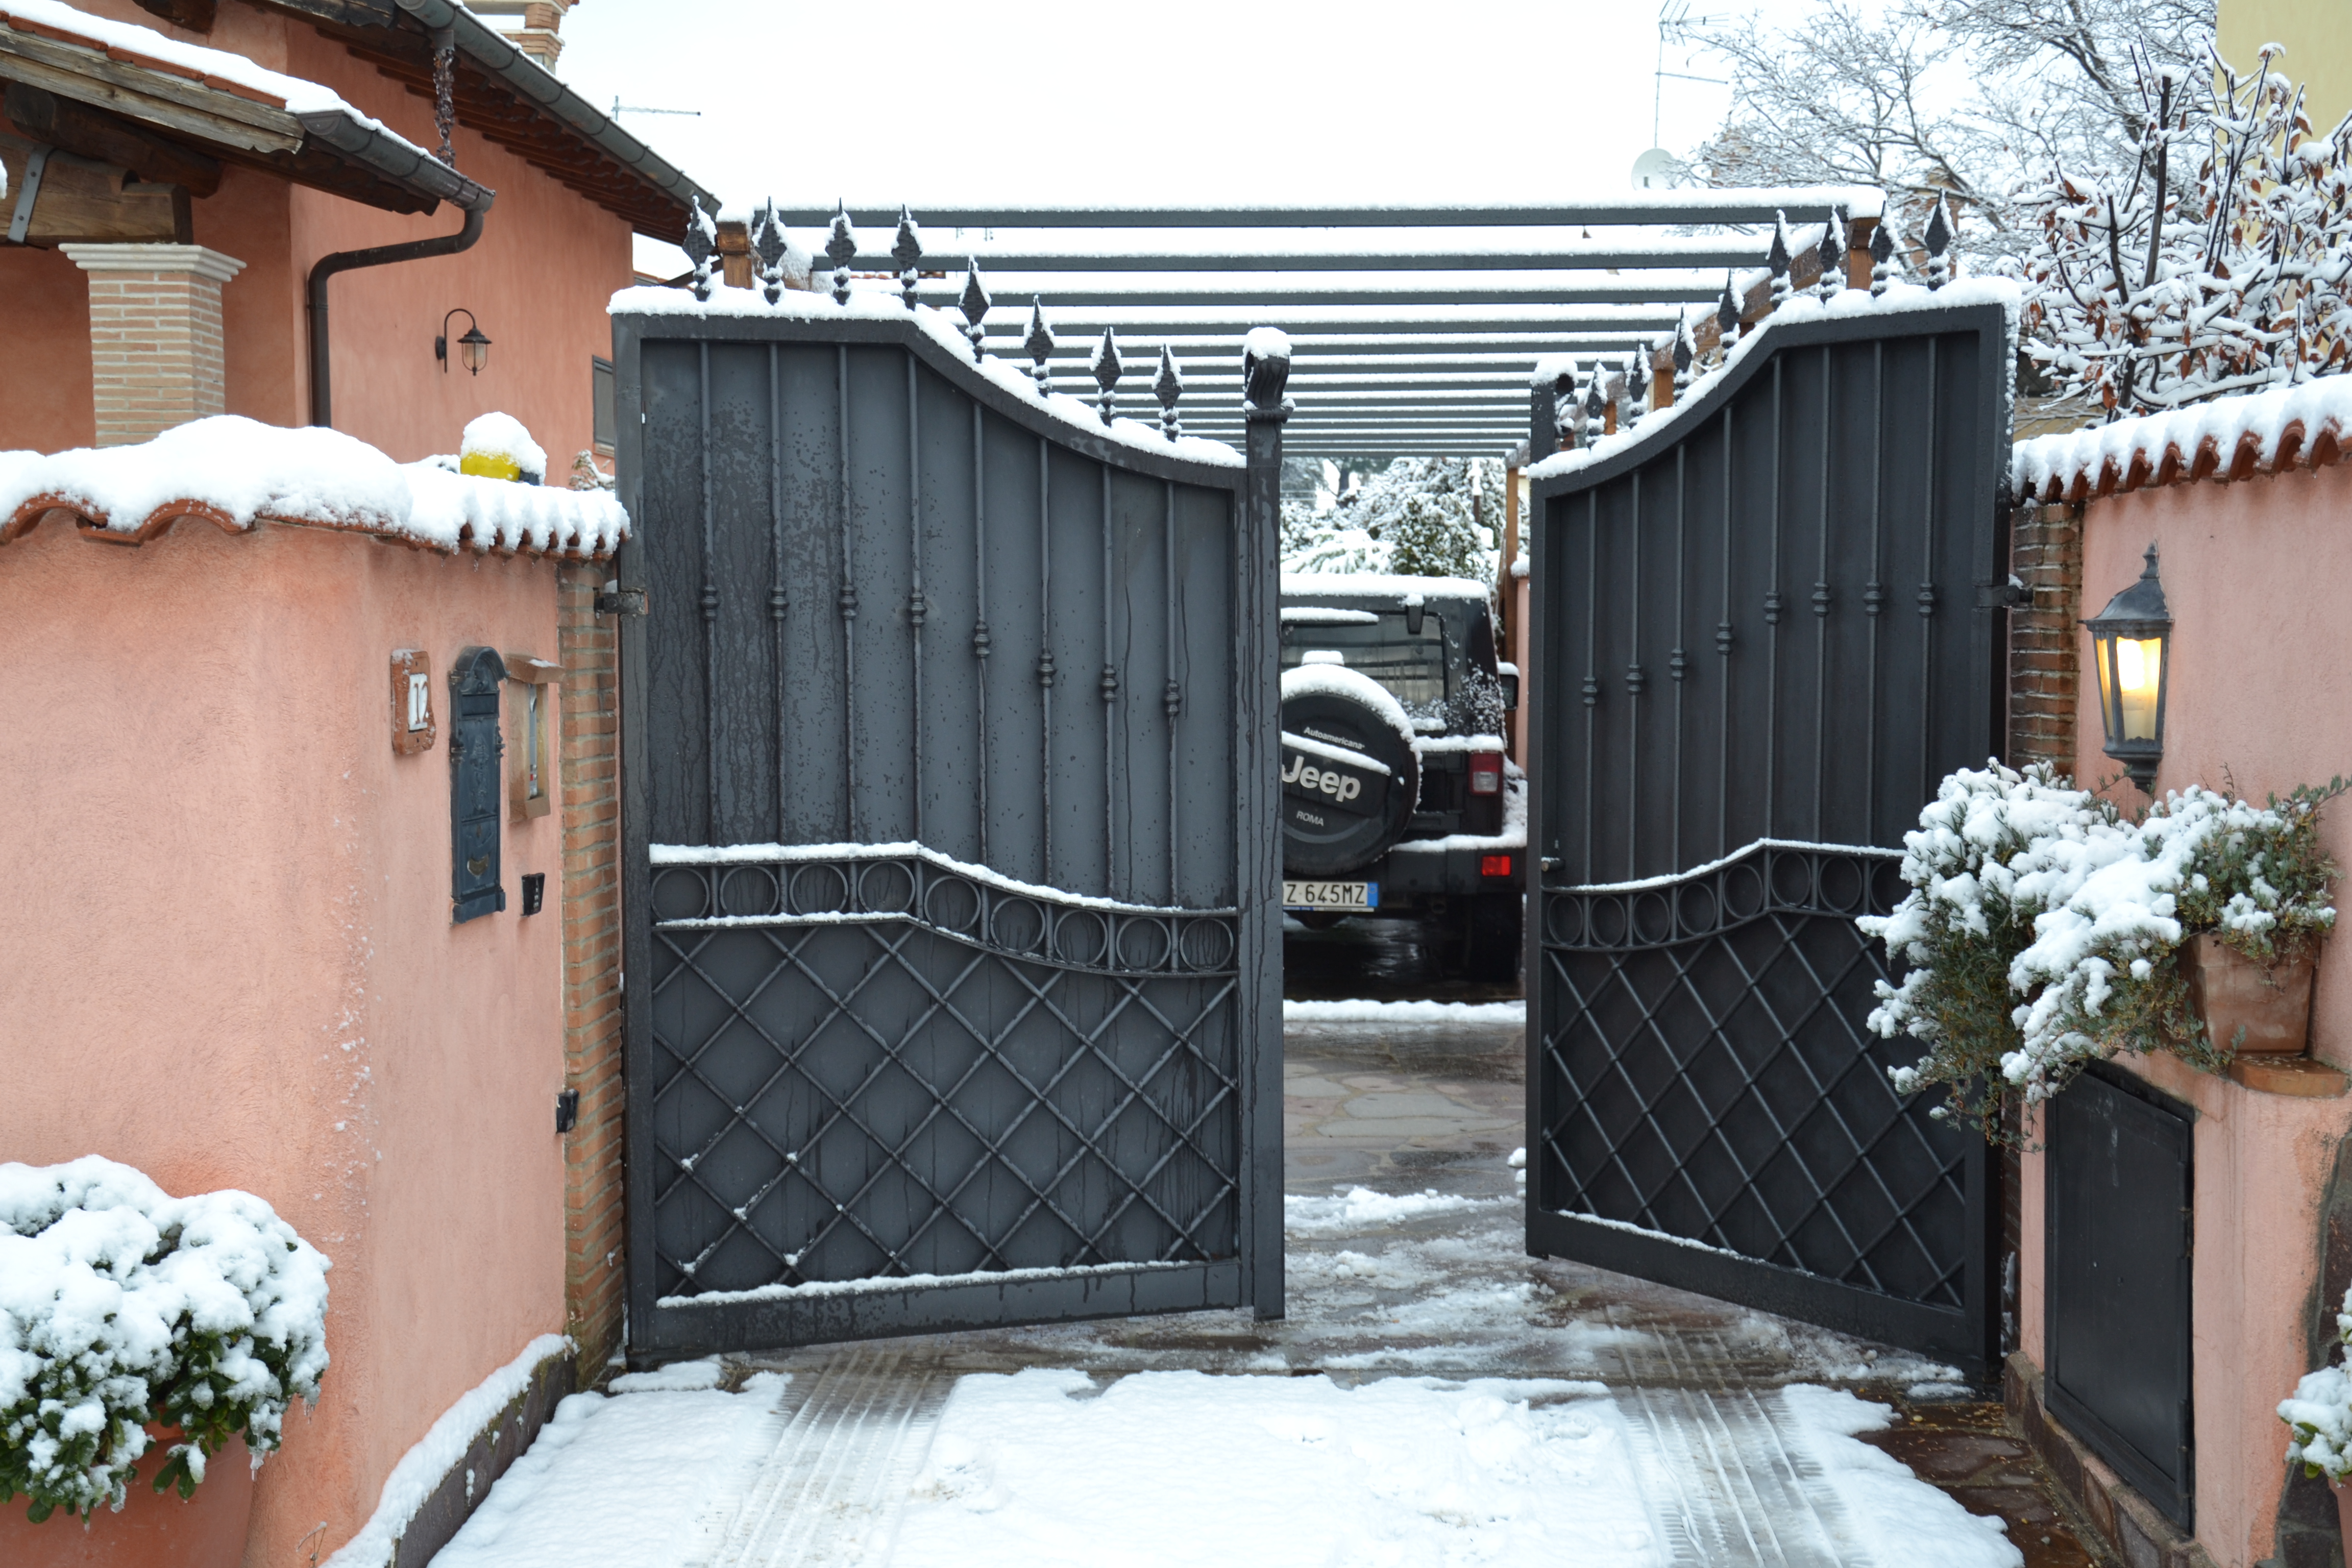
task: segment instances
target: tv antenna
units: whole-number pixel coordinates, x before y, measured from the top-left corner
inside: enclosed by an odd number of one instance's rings
[[[660,115],[699,118],[701,111],[678,110],[646,106],[625,106],[617,95],[614,100],[610,117],[616,121],[625,113]]]
[[[1686,46],[1697,41],[1698,29],[1732,18],[1714,16],[1693,16],[1689,13],[1689,0],[1666,0],[1660,7],[1657,23],[1658,48],[1654,87],[1654,150],[1661,143],[1663,81],[1670,78],[1728,86],[1727,79],[1665,69],[1664,56],[1669,42]]]

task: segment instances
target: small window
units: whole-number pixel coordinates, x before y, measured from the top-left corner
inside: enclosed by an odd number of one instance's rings
[[[1412,715],[1441,715],[1449,694],[1444,618],[1435,611],[1423,614],[1418,633],[1411,629],[1402,611],[1384,611],[1371,623],[1333,624],[1288,620],[1282,625],[1280,663],[1285,669],[1299,665],[1307,651],[1325,649],[1339,652],[1348,667],[1367,675],[1391,692]]]
[[[593,388],[593,441],[600,455],[611,456],[614,452],[617,427],[614,365],[602,357],[592,357],[592,374]]]

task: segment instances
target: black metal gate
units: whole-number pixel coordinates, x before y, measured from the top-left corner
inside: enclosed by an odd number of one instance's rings
[[[1944,773],[1999,753],[2007,536],[1997,481],[2007,458],[2011,334],[1999,304],[1952,304],[1770,322],[1732,365],[1632,441],[1596,460],[1567,459],[1533,485],[1533,835],[1541,873],[1529,923],[1529,1247],[1905,1344],[1979,1369],[1995,1348],[1989,1161],[1982,1144],[1894,1095],[1885,1070],[1917,1054],[1864,1029],[1883,958],[1853,923],[1897,898],[1896,847]]]
[[[2049,1102],[2045,1169],[2046,1394],[2053,1413],[2186,1532],[2192,1529],[2191,1283],[2192,1113],[2188,1108],[2106,1064],[2095,1064],[2063,1095]]]
[[[775,308],[616,316],[620,485],[637,528],[619,571],[650,605],[624,632],[625,892],[629,1055],[630,1342],[638,1352],[715,1351],[988,1324],[1246,1304],[1277,1316],[1282,1305],[1274,650],[1279,415],[1252,423],[1248,468],[1039,393],[922,313],[844,308],[803,294]]]

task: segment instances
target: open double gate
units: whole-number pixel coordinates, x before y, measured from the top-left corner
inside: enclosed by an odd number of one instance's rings
[[[1896,1098],[1885,1069],[1916,1059],[1918,1045],[1866,1032],[1884,954],[1853,923],[1899,899],[1899,842],[1945,773],[2000,752],[2008,530],[1998,483],[2007,447],[2011,339],[2000,305],[1921,303],[1823,319],[1776,321],[1724,375],[1619,448],[1533,484],[1532,852],[1540,858],[1528,924],[1529,1250],[1569,1257],[1872,1336],[1981,1369],[1995,1352],[1994,1174],[1980,1140],[1927,1118],[1933,1097]]]
[[[649,604],[623,633],[631,1342],[641,1352],[709,1351],[1025,1321],[1282,1301],[1275,614],[1279,416],[1253,423],[1247,468],[1037,393],[913,313],[887,316],[789,295],[782,310],[616,316],[620,475],[635,531],[620,568]]]

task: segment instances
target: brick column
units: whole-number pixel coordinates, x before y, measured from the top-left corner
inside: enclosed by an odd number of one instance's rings
[[[593,599],[610,571],[609,563],[580,563],[558,569],[559,657],[562,668],[560,774],[563,818],[562,901],[564,959],[565,1083],[581,1096],[577,1124],[566,1139],[566,1329],[580,1347],[580,1381],[583,1386],[601,1378],[607,1358],[619,1347],[625,1299],[624,1081],[619,859],[618,638],[612,620],[596,616]]]
[[[89,276],[89,310],[97,446],[107,447],[142,442],[180,424],[225,412],[221,287],[245,267],[243,262],[204,247],[163,244],[68,244],[58,247]]]
[[[2082,510],[2078,504],[2019,507],[2012,521],[2011,571],[2030,593],[2030,602],[2011,612],[2008,718],[2009,762],[2019,768],[2034,762],[2049,762],[2063,773],[2073,772],[2077,712],[2082,578]]]

